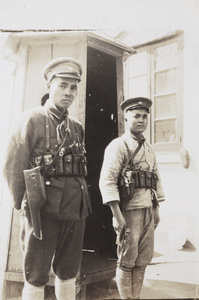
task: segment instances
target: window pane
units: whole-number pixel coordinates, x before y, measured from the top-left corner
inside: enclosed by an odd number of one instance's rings
[[[176,66],[177,66],[177,43],[171,43],[171,44],[160,47],[155,49],[154,55],[155,65],[155,70],[159,70],[166,69]]]
[[[173,95],[171,95],[160,97],[156,97],[155,101],[155,105],[154,114],[155,119],[162,118],[170,117],[174,117],[177,115],[177,111],[176,96],[174,93]]]
[[[147,97],[147,75],[143,75],[145,76],[140,76],[135,78],[131,78],[129,81],[129,98],[131,97],[135,97],[140,96]]]
[[[155,124],[155,143],[164,142],[175,142],[176,140],[176,120],[167,120],[163,121],[156,121]]]
[[[129,77],[137,76],[142,74],[146,74],[147,72],[147,52],[145,51],[140,53],[139,53],[135,55],[130,56],[128,60],[129,60]]]
[[[155,93],[158,94],[162,94],[176,91],[176,69],[173,69],[158,73],[155,74]]]

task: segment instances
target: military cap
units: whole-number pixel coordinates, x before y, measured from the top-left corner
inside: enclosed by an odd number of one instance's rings
[[[82,68],[80,62],[73,58],[69,57],[61,57],[54,59],[48,63],[45,67],[43,71],[44,78],[49,82],[55,77],[73,78],[78,80],[79,81],[81,80]]]
[[[150,108],[152,105],[152,101],[150,99],[143,97],[134,97],[136,98],[131,98],[124,101],[120,104],[121,109],[124,111],[136,109],[143,108],[141,109],[146,109],[148,113],[150,112]]]

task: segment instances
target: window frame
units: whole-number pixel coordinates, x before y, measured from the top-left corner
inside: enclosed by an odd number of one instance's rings
[[[183,81],[184,77],[183,68],[184,46],[183,39],[183,32],[179,32],[169,36],[165,37],[161,39],[155,40],[145,44],[132,47],[137,51],[137,55],[142,52],[147,51],[147,67],[148,85],[147,90],[148,96],[155,104],[155,74],[158,72],[155,72],[155,61],[154,59],[155,49],[173,43],[177,43],[177,63],[176,67],[177,71],[176,76],[176,90],[171,93],[165,93],[165,97],[167,95],[176,94],[176,104],[177,108],[176,117],[176,136],[177,140],[174,142],[161,142],[155,143],[155,105],[152,106],[149,128],[150,134],[147,134],[148,139],[153,146],[156,152],[165,153],[172,152],[174,153],[179,151],[182,146],[183,140]],[[130,77],[128,77],[129,71],[129,65],[127,62],[126,67],[126,76],[125,81],[127,85],[127,90],[125,87],[125,93],[127,93],[125,96],[129,93],[129,81]],[[170,117],[162,118],[162,120],[168,120]],[[172,69],[172,67],[169,67],[168,70]],[[165,68],[163,71],[167,69]],[[173,119],[173,117],[170,118]]]

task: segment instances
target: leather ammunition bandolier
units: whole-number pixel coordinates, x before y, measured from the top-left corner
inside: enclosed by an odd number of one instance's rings
[[[122,200],[128,200],[132,199],[134,195],[135,189],[146,188],[157,190],[157,183],[158,177],[156,173],[154,172],[140,170],[136,170],[133,161],[134,158],[142,146],[143,142],[139,142],[138,146],[132,154],[125,140],[123,139],[125,145],[128,153],[128,161],[123,169],[122,168],[121,174],[119,180],[119,188],[120,196]]]
[[[64,135],[62,135],[62,139],[59,138],[59,133],[57,127],[57,138],[59,141],[59,147],[57,152],[51,149],[50,142],[50,132],[48,115],[46,113],[45,117],[46,131],[46,136],[45,153],[43,156],[33,157],[33,166],[42,166],[41,172],[43,176],[48,177],[71,176],[87,176],[87,171],[85,153],[85,149],[83,143],[80,143],[79,135],[76,132],[76,140],[71,142],[69,145],[70,139],[70,130],[67,121],[67,126],[65,126],[64,131]]]

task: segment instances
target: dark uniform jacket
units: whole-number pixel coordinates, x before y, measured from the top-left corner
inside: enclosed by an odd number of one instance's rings
[[[26,200],[26,192],[23,170],[31,169],[33,167],[31,163],[35,157],[42,156],[45,154],[46,146],[46,125],[45,121],[46,111],[48,112],[48,116],[50,132],[50,152],[54,155],[58,149],[57,136],[57,132],[56,131],[57,125],[62,123],[63,117],[60,111],[48,100],[44,106],[34,108],[26,111],[21,114],[20,119],[15,126],[9,142],[6,161],[4,169],[4,174],[13,198],[13,204],[16,209],[21,209],[22,199]],[[86,182],[84,176],[52,176],[45,179],[44,177],[47,200],[43,206],[41,212],[49,217],[61,220],[70,220],[77,221],[85,218],[91,211],[90,201],[88,195]],[[68,115],[68,125],[70,130],[69,139],[69,143],[76,141],[76,134],[77,132],[81,143],[83,143],[83,128],[80,122]]]

